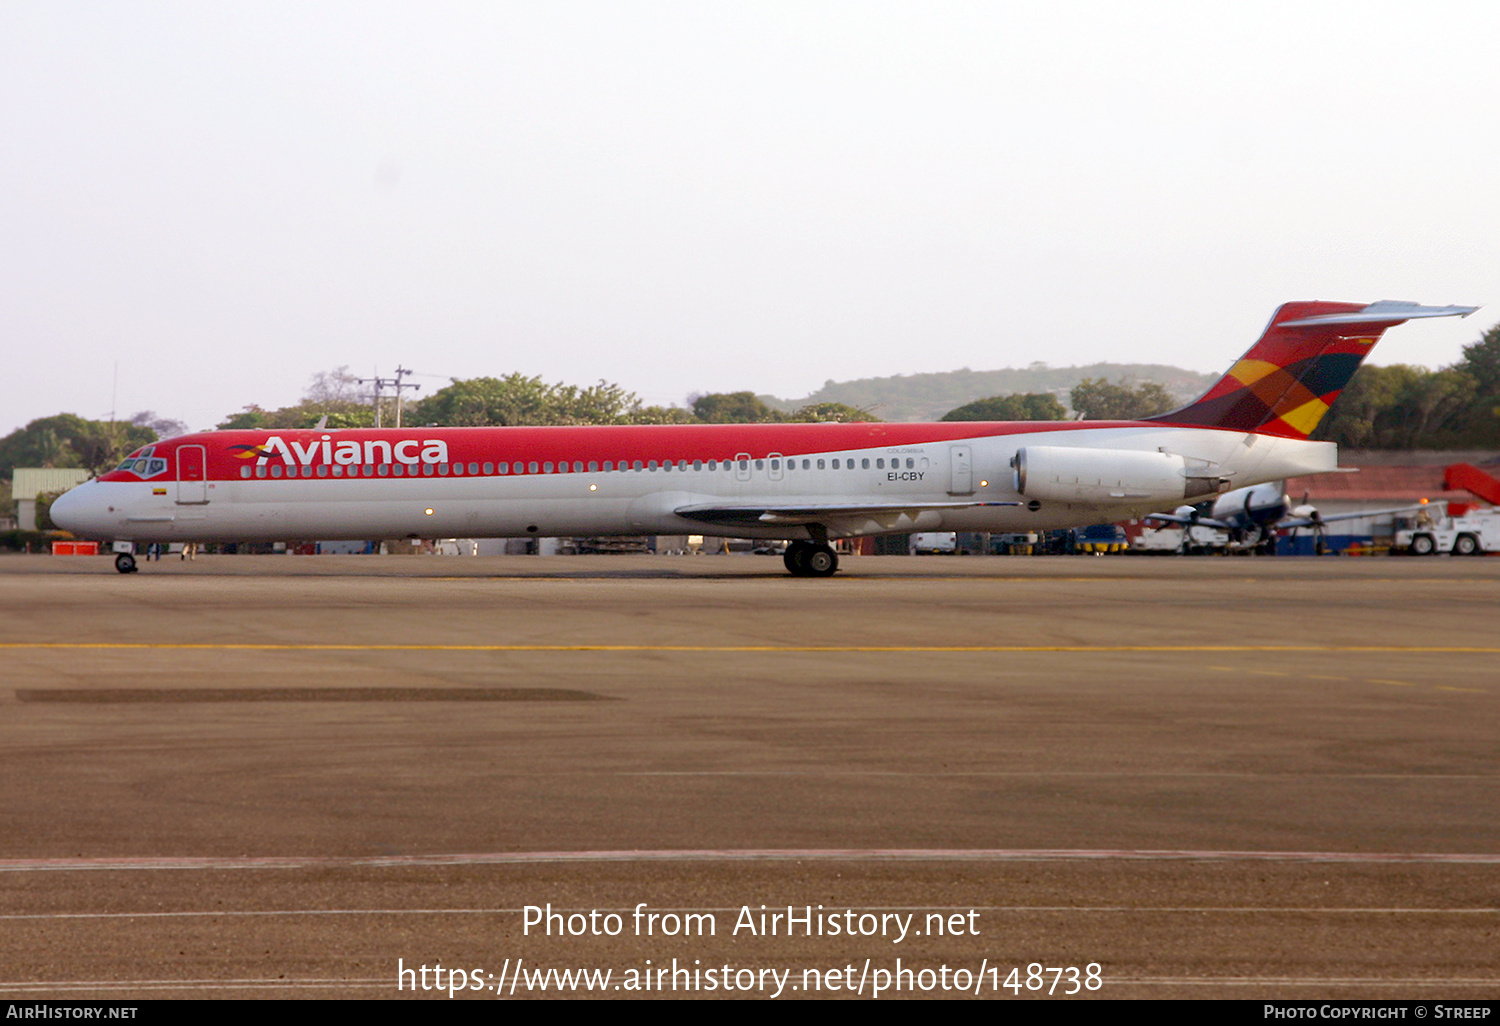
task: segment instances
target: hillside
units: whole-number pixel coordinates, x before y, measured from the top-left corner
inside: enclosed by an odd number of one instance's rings
[[[885,421],[933,421],[955,408],[978,399],[1017,393],[1053,393],[1066,407],[1071,389],[1084,378],[1104,378],[1110,381],[1156,381],[1185,402],[1204,392],[1219,376],[1164,365],[1099,363],[1080,367],[1053,368],[1039,363],[1023,369],[1010,368],[986,371],[961,370],[946,372],[859,379],[845,382],[828,381],[821,389],[801,399],[781,399],[769,396],[762,397],[768,404],[787,411],[813,403],[836,402],[864,409]]]

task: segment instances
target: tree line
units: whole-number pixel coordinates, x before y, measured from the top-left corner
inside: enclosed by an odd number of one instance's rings
[[[1500,327],[1499,323],[1466,348],[1456,365],[1435,370],[1405,365],[1361,366],[1311,437],[1358,449],[1485,448],[1500,445]],[[408,425],[475,426],[817,422],[878,421],[869,411],[836,402],[813,403],[790,412],[778,410],[750,391],[694,396],[689,408],[648,405],[623,387],[602,381],[590,386],[552,384],[517,373],[508,376],[453,380],[449,385],[406,406],[402,418]],[[0,479],[9,479],[14,467],[78,467],[102,473],[135,448],[187,430],[184,424],[144,411],[125,421],[93,421],[68,413],[37,419],[0,440]],[[324,420],[329,428],[373,427],[376,410],[346,367],[315,375],[301,402],[272,411],[253,405],[217,424],[218,429],[308,429]],[[1179,404],[1162,385],[1089,378],[1068,393],[1073,415],[1092,420],[1132,420],[1164,412]],[[1053,393],[1026,393],[980,399],[949,411],[941,420],[1062,420],[1070,413]],[[385,399],[384,423],[394,424],[393,400]]]
[[[1477,341],[1465,347],[1458,363],[1435,371],[1409,365],[1361,366],[1312,437],[1350,447],[1394,450],[1488,448],[1500,445],[1500,324],[1495,325]]]
[[[1499,323],[1463,350],[1461,359],[1454,365],[1436,370],[1407,365],[1361,366],[1311,436],[1315,440],[1333,441],[1344,447],[1389,450],[1490,448],[1500,446],[1500,327]],[[1165,412],[1179,405],[1163,387],[1151,381],[1134,385],[1097,379],[1086,379],[1070,391],[1070,403],[1076,415],[1089,420],[1133,420]],[[979,400],[948,412],[942,420],[1058,420],[1068,413],[1053,395],[1032,393]]]
[[[405,404],[401,419],[406,425],[461,426],[521,426],[610,424],[754,423],[876,420],[867,412],[839,403],[814,403],[788,413],[776,409],[751,392],[715,393],[694,397],[690,408],[645,405],[635,393],[603,380],[590,387],[548,382],[516,373],[502,378],[488,377],[457,379],[431,395]],[[327,428],[373,427],[377,410],[369,399],[356,393],[357,380],[343,367],[334,371],[314,376],[313,385],[300,403],[271,411],[253,405],[217,424],[218,429],[309,429],[326,417]],[[386,427],[395,424],[395,400],[383,399],[380,414]]]

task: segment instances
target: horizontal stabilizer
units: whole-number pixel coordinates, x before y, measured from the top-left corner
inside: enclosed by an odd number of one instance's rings
[[[1387,300],[1370,304],[1359,311],[1317,315],[1281,322],[1280,326],[1286,328],[1328,325],[1381,324],[1389,325],[1412,319],[1453,316],[1466,317],[1479,308],[1452,305],[1446,306],[1425,306],[1414,302],[1392,301]]]

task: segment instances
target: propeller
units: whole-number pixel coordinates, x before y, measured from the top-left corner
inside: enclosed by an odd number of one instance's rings
[[[1182,536],[1177,551],[1177,555],[1185,555],[1189,552],[1192,536],[1192,529],[1196,526],[1201,513],[1197,506],[1185,505],[1174,510],[1175,515],[1188,518],[1187,522],[1181,525]]]
[[[1311,520],[1310,526],[1314,537],[1314,554],[1320,556],[1326,554],[1327,550],[1326,533],[1327,525],[1323,520],[1317,508],[1309,503],[1309,492],[1305,490],[1301,503],[1290,512],[1295,518]],[[1292,537],[1296,539],[1299,528],[1294,528]]]

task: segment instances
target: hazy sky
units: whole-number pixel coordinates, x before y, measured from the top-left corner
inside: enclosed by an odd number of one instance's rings
[[[119,415],[150,409],[206,428],[252,401],[269,408],[298,401],[312,373],[345,364],[361,374],[416,368],[425,395],[455,377],[524,373],[569,383],[618,382],[654,403],[682,403],[689,392],[751,389],[796,398],[835,378],[1118,359],[1222,370],[1250,344],[1278,303],[1292,299],[1489,304],[1469,320],[1405,324],[1386,336],[1375,363],[1451,364],[1500,314],[1500,4],[1473,2],[1118,3],[794,2],[173,3],[0,0],[0,341],[10,379],[0,410],[0,433],[56,411],[108,416],[117,363]]]

